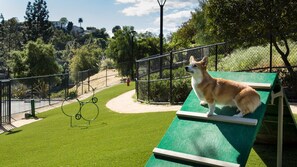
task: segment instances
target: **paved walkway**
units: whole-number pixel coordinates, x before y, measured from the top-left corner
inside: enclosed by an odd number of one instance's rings
[[[145,104],[138,102],[132,97],[135,93],[135,89],[131,91],[127,92],[109,101],[106,105],[110,110],[121,113],[135,113],[154,112],[159,112],[172,111],[176,111],[180,109],[181,107],[181,105],[157,105]]]

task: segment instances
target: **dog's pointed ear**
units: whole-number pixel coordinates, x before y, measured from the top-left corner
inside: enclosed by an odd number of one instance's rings
[[[191,63],[195,61],[195,60],[194,56],[190,56],[189,62]]]
[[[208,57],[206,56],[205,55],[201,61],[204,67],[206,67],[208,63]]]

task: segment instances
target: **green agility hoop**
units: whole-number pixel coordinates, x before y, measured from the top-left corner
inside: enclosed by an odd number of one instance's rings
[[[85,101],[77,99],[79,98],[77,96],[76,98],[78,105],[79,103],[79,108],[75,111],[72,110],[74,109],[71,109],[67,111],[65,111],[64,106],[65,102],[72,100],[70,97],[66,97],[63,101],[61,106],[61,110],[63,114],[69,117],[70,117],[70,126],[73,127],[73,118],[75,118],[77,120],[85,120],[87,123],[87,125],[90,125],[90,122],[95,120],[98,117],[99,113],[99,108],[97,104],[96,103],[98,102],[98,98],[94,96],[94,92],[95,90],[91,85],[87,84],[84,85],[88,85],[92,89],[92,93],[93,93],[91,98]],[[89,106],[91,105],[96,108],[90,111],[85,108],[85,109],[83,108],[87,105]],[[76,91],[77,93],[78,85],[77,87]]]

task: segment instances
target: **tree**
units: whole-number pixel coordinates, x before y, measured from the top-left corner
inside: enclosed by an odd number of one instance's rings
[[[159,37],[150,32],[146,32],[144,33],[140,33],[138,36],[137,43],[136,58],[137,59],[139,59],[153,55],[155,55],[159,53],[159,46],[158,48],[159,42]]]
[[[61,24],[61,28],[64,28],[68,22],[68,19],[65,17],[63,17],[59,20]]]
[[[134,32],[134,27],[130,26],[124,26],[122,30],[117,30],[114,35],[114,36],[109,42],[108,48],[106,49],[106,53],[109,58],[113,59],[116,64],[117,67],[122,76],[128,76],[128,75],[132,76],[134,68],[133,63],[130,63],[135,61],[135,54],[132,55],[132,32]]]
[[[68,22],[67,27],[67,32],[70,33],[73,28],[73,22],[69,21],[71,22]]]
[[[48,19],[49,17],[49,12],[47,9],[47,5],[45,1],[46,0],[34,0],[36,1],[32,4],[33,3],[29,2],[28,3],[26,11],[24,26],[25,24],[25,31],[24,36],[25,34],[25,40],[28,41],[32,40],[35,41],[39,38],[42,38],[45,42],[49,41],[52,35],[52,26]]]
[[[118,25],[112,28],[112,33],[114,34],[119,30],[121,30],[121,26]]]
[[[102,49],[106,49],[106,48],[108,44],[108,42],[109,34],[107,33],[105,28],[100,28],[102,29],[96,29],[91,33],[93,38],[95,38],[101,47]]]
[[[0,41],[0,57],[1,55],[0,60],[0,62],[1,64],[4,58],[5,53],[4,48],[4,40],[5,36],[4,38],[5,32],[4,24],[5,22],[4,17],[2,13],[0,15],[0,38],[1,36]]]
[[[6,32],[4,41],[6,45],[7,52],[10,52],[12,50],[17,50],[21,49],[22,45],[22,27],[21,23],[18,22],[17,18],[13,17],[14,18],[9,19],[5,22],[4,26],[7,31]]]
[[[70,67],[71,75],[72,79],[76,80],[78,70],[79,71],[81,71],[91,69],[93,73],[94,73],[98,72],[99,66],[100,68],[99,60],[101,60],[103,55],[102,49],[97,46],[96,44],[91,43],[87,45],[84,45],[81,47],[77,49],[73,50],[74,55],[70,62]]]
[[[18,22],[17,18],[12,18],[5,21],[3,20],[1,24],[0,25],[0,57],[0,62],[4,62],[5,67],[6,66],[9,59],[9,52],[12,50],[17,50],[21,49],[22,45],[22,37],[21,24],[19,23]]]
[[[73,36],[69,35],[71,34],[66,33],[62,30],[58,29],[54,29],[53,37],[51,38],[50,42],[53,44],[55,49],[59,51],[64,50],[65,50],[65,49],[67,42],[68,42],[73,40]]]
[[[239,44],[239,46],[247,47],[252,45],[267,44],[270,40],[280,55],[291,76],[295,76],[293,69],[288,59],[290,53],[290,49],[288,44],[288,40],[297,38],[296,28],[297,26],[297,0],[269,0],[247,1],[237,1],[209,0],[207,6],[208,28],[212,34],[213,34],[219,39]]]
[[[83,23],[83,19],[81,17],[80,19],[79,17],[78,22],[80,25],[81,28],[81,23]]]
[[[54,50],[55,52],[53,45],[49,44],[45,44],[41,39],[37,39],[36,42],[32,41],[28,42],[25,46],[23,51],[15,51],[11,53],[12,61],[10,62],[10,66],[12,67],[15,77],[26,77],[43,75],[56,74],[60,72],[61,72],[61,67],[58,65],[54,55]]]

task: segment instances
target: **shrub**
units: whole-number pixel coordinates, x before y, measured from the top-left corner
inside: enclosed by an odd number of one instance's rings
[[[22,84],[18,84],[13,86],[12,87],[11,91],[12,93],[12,97],[15,98],[21,99],[25,98],[27,90],[28,90],[28,87],[26,85]]]
[[[138,99],[140,99],[146,101],[151,100],[149,101],[158,102],[170,102],[170,69],[169,71],[168,69],[163,71],[163,78],[165,78],[168,80],[158,80],[159,78],[159,73],[155,73],[150,75],[151,82],[150,83],[150,93],[148,98],[148,83],[142,81],[139,85]],[[184,69],[183,66],[172,71],[173,76],[172,87],[172,99],[173,103],[175,103],[184,102],[192,88],[191,87],[191,83],[190,78],[184,78],[188,76],[188,75]]]

